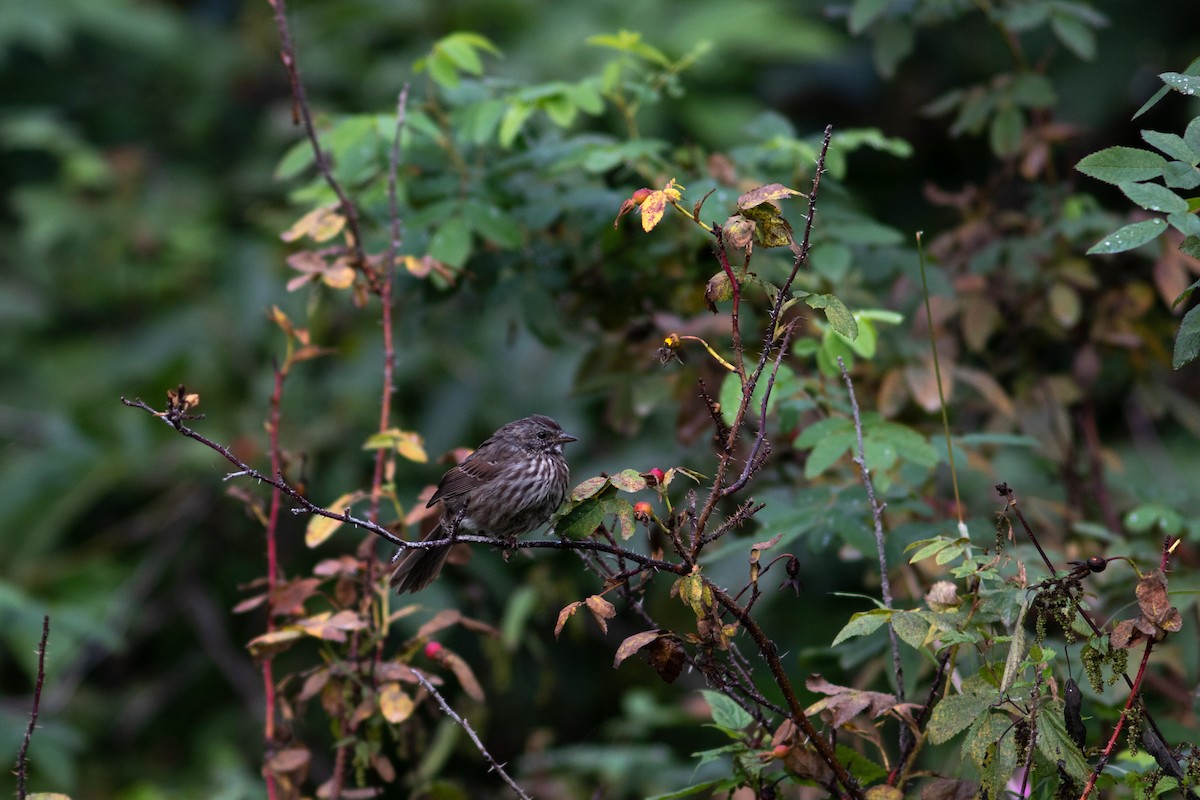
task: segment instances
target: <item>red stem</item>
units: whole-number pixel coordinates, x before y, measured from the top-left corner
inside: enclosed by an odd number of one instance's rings
[[[1116,724],[1108,742],[1081,795],[1079,800],[1086,800],[1111,756],[1124,724],[1132,709],[1139,695],[1140,688],[1153,646],[1153,640],[1148,640],[1146,644],[1141,662],[1130,693],[1122,713]]]
[[[278,518],[282,503],[282,493],[278,487],[273,487],[266,530],[267,588],[268,601],[267,606],[266,633],[275,631],[274,611],[272,604],[278,576],[277,545]],[[268,430],[272,474],[282,475],[282,454],[280,443],[281,402],[286,369],[276,366],[274,373],[274,385],[269,405]],[[275,742],[276,701],[272,659],[266,655],[262,663],[265,703],[265,743],[268,754],[273,750]],[[266,783],[268,800],[275,800],[277,793],[275,774],[267,768],[264,772]]]

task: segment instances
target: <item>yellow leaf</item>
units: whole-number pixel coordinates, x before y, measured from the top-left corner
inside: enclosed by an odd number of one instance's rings
[[[403,723],[413,712],[415,704],[412,698],[403,691],[398,683],[388,683],[383,686],[379,696],[379,704],[381,713],[388,722],[395,724]]]
[[[318,242],[326,241],[337,235],[344,228],[346,220],[343,216],[335,211],[333,206],[324,206],[309,211],[281,235],[281,239],[286,242],[294,241],[304,236],[308,236]]]
[[[342,521],[319,515],[315,515],[310,518],[306,531],[305,538],[306,545],[311,548],[317,547],[326,540],[342,525]],[[360,496],[360,492],[350,492],[338,497],[328,508],[335,513],[344,513]]]
[[[343,256],[335,260],[324,272],[322,278],[323,282],[332,288],[339,289],[347,288],[354,283],[355,271],[350,265],[348,257]]]
[[[607,620],[616,617],[616,610],[612,603],[598,595],[592,595],[586,599],[585,603],[603,632],[607,635],[608,629]]]
[[[664,215],[667,202],[667,195],[661,191],[653,191],[644,201],[640,207],[641,220],[644,231],[649,232],[660,222]]]
[[[428,457],[424,448],[423,439],[420,435],[414,432],[394,428],[371,435],[363,446],[364,450],[377,449],[393,449],[402,457],[408,460],[419,463],[428,463]]]
[[[554,635],[557,640],[567,621],[583,603],[580,601],[574,601],[561,609],[559,613],[557,622],[554,631]]]
[[[298,628],[289,626],[289,627],[266,633],[254,638],[248,643],[247,648],[254,658],[263,658],[284,650],[293,642],[303,636],[304,632]]]

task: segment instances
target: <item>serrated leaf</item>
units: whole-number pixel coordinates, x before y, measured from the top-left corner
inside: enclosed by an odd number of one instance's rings
[[[1173,72],[1168,72],[1159,74],[1159,77],[1165,84],[1187,96],[1194,96],[1200,92],[1200,76]]]
[[[1065,728],[1065,721],[1061,701],[1054,701],[1045,713],[1038,715],[1037,749],[1052,764],[1061,765],[1069,775],[1081,783],[1087,779],[1090,769],[1079,748],[1070,739]]]
[[[602,498],[594,496],[586,499],[570,508],[554,521],[554,530],[557,535],[574,540],[579,540],[589,537],[602,524],[606,515],[606,510]]]
[[[647,488],[647,484],[646,480],[637,470],[631,469],[625,469],[609,478],[610,483],[619,490],[624,492],[631,493],[642,491]]]
[[[888,623],[892,614],[891,610],[883,609],[875,609],[867,612],[858,612],[852,615],[849,621],[835,637],[830,647],[834,647],[852,637],[868,635]]]
[[[1122,192],[1132,201],[1139,206],[1150,211],[1166,213],[1178,212],[1187,213],[1188,209],[1187,201],[1165,187],[1152,183],[1135,183],[1118,185]]]
[[[929,634],[931,625],[920,613],[912,611],[895,611],[891,619],[892,628],[900,639],[914,649],[921,650]]]
[[[854,340],[858,335],[858,325],[853,315],[842,301],[833,294],[811,294],[802,299],[809,307],[823,310],[828,321],[835,332],[850,340]]]
[[[1140,132],[1143,140],[1173,159],[1193,165],[1200,163],[1200,154],[1182,137],[1176,134],[1144,129]]]
[[[571,492],[569,498],[571,501],[578,502],[586,499],[598,493],[608,485],[609,477],[601,475],[583,481],[576,486]]]
[[[1076,164],[1077,170],[1096,179],[1116,185],[1149,180],[1162,176],[1167,161],[1161,156],[1145,149],[1118,146],[1104,149],[1086,157]]]
[[[965,684],[963,693],[946,697],[934,707],[929,723],[928,732],[931,743],[940,744],[947,742],[979,720],[989,709],[994,698],[994,691],[987,693],[981,692],[979,682]]]
[[[712,711],[713,722],[720,727],[730,730],[740,730],[753,724],[754,720],[749,713],[727,696],[711,690],[700,690]]]
[[[1108,235],[1087,250],[1088,255],[1117,253],[1130,250],[1149,242],[1163,233],[1168,229],[1167,223],[1161,219],[1152,219],[1127,225]]]
[[[786,187],[778,182],[758,187],[741,195],[737,201],[737,207],[744,212],[770,201],[785,199],[796,196],[803,196],[802,192]]]
[[[1179,369],[1196,359],[1200,354],[1200,306],[1195,306],[1183,317],[1175,343],[1172,363],[1173,369]]]

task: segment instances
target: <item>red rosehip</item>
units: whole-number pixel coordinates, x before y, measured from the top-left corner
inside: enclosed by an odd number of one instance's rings
[[[648,485],[651,487],[662,485],[665,478],[665,474],[661,469],[653,468],[644,473],[641,474],[647,481]]]
[[[430,641],[425,646],[424,653],[427,658],[433,659],[437,658],[443,646],[437,641]]]
[[[640,206],[652,192],[652,190],[648,188],[640,188],[634,192],[631,198],[634,204]]]
[[[647,522],[653,517],[653,510],[651,504],[645,501],[640,501],[633,506],[633,513],[636,520],[643,522]]]

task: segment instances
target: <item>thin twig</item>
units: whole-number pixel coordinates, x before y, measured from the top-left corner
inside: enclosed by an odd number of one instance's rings
[[[864,794],[856,779],[850,775],[838,759],[831,744],[816,730],[805,713],[791,680],[783,666],[776,646],[753,617],[742,608],[725,590],[705,579],[704,586],[711,590],[713,597],[737,619],[754,640],[761,655],[766,662],[786,702],[791,720],[811,741],[819,756],[833,772],[837,781],[854,800],[863,800]]]
[[[44,662],[48,639],[50,622],[49,615],[45,615],[43,621],[43,632],[38,648],[38,662],[31,713],[22,744],[19,749],[16,766],[17,786],[17,800],[23,800],[27,797],[26,784],[28,750],[38,717],[41,697],[45,674]]]
[[[275,631],[274,594],[278,578],[277,537],[279,516],[283,494],[279,487],[273,487],[271,497],[266,528],[267,595],[265,631],[269,634]],[[282,367],[276,363],[274,367],[274,383],[269,405],[267,428],[272,472],[281,475],[283,458],[280,435],[282,396],[284,384],[290,364],[290,359]],[[272,659],[268,653],[263,659],[261,667],[264,686],[264,708],[265,724],[264,728],[265,758],[269,760],[273,754],[275,742],[276,697]],[[275,772],[269,768],[264,770],[268,800],[276,800],[278,787]]]
[[[351,240],[350,245],[355,267],[365,273],[370,283],[374,282],[368,268],[368,263],[363,248],[358,211],[332,173],[329,158],[322,147],[315,126],[303,82],[300,77],[294,42],[291,37],[286,14],[285,0],[269,0],[275,11],[275,21],[280,41],[280,56],[287,72],[293,99],[293,120],[302,125],[313,152],[315,165],[319,173],[338,198],[340,210],[345,217]]]
[[[504,769],[504,765],[498,763],[485,746],[466,718],[455,712],[445,699],[422,672],[410,666],[411,671],[422,685],[434,698],[443,712],[466,732],[477,749],[484,757],[490,765],[490,771],[496,772],[521,800],[533,800],[523,789]]]
[[[792,269],[784,283],[779,288],[775,302],[767,318],[762,352],[754,370],[744,380],[742,390],[742,398],[726,436],[711,489],[693,525],[695,533],[692,541],[697,541],[702,533],[719,500],[728,495],[723,492],[726,473],[733,454],[735,442],[743,426],[747,409],[751,401],[757,381],[770,361],[777,337],[777,327],[782,314],[784,304],[800,268],[806,263],[811,245],[811,236],[821,178],[825,170],[825,164],[832,133],[832,126],[827,126],[818,158],[809,196],[808,211],[802,243],[794,247],[795,256]]]
[[[878,500],[870,473],[866,462],[862,420],[852,380],[842,357],[838,355],[837,360],[848,394],[856,435],[856,453],[853,460],[858,467],[872,512],[877,556],[880,570],[882,599],[888,611],[893,609],[893,596],[891,590],[883,527],[883,514],[886,504]],[[905,699],[905,685],[898,637],[893,625],[889,624],[888,628],[892,657],[897,699],[902,703]],[[907,748],[912,734],[906,725],[901,725],[899,742],[901,753]]]
[[[1092,772],[1078,800],[1086,800],[1103,770],[1111,757],[1124,725],[1138,701],[1140,688],[1154,643],[1153,639],[1147,639],[1140,665],[1125,706],[1113,729],[1111,736],[1106,746]]]

